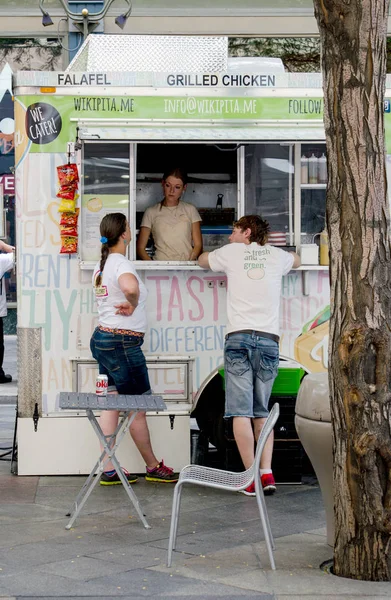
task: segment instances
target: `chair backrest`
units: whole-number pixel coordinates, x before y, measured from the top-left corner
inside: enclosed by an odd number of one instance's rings
[[[275,403],[272,408],[264,424],[258,439],[256,450],[255,458],[253,466],[254,468],[254,477],[256,477],[259,472],[261,457],[265,444],[277,421],[280,412],[278,403]]]

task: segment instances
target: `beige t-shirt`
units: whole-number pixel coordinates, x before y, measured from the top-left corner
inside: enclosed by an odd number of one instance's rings
[[[160,203],[148,208],[145,212],[141,223],[141,227],[147,227],[151,230],[156,250],[154,260],[164,260],[174,261],[183,260],[189,260],[192,250],[192,224],[202,220],[197,210],[193,205],[180,201],[178,205],[173,207],[162,206]]]

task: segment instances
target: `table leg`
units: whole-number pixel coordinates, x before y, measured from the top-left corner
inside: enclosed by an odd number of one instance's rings
[[[122,482],[124,489],[131,501],[141,521],[146,529],[150,529],[150,526],[146,520],[144,515],[141,509],[138,499],[136,495],[124,474],[117,459],[114,453],[110,458]]]
[[[95,416],[91,409],[87,409],[87,415],[93,428],[102,444],[104,449],[79,493],[70,512],[71,518],[69,522],[66,526],[66,529],[70,529],[88,498],[99,480],[99,476],[94,478],[96,471],[102,472],[106,463],[111,459],[118,475],[139,517],[145,528],[150,528],[143,514],[137,497],[123,473],[115,456],[115,453],[128,427],[136,416],[136,412],[126,413],[120,421],[113,435],[106,438],[103,433]],[[108,446],[112,439],[116,439],[116,443],[112,447]]]

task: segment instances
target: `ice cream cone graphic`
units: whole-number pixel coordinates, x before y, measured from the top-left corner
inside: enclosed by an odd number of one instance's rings
[[[28,137],[26,133],[26,129],[25,125],[26,119],[26,109],[24,105],[16,98],[14,103],[15,117],[15,167],[17,168],[21,163],[24,159],[28,152],[31,142]]]
[[[295,359],[304,366],[311,372],[323,372],[327,370],[328,366],[328,348],[329,330],[330,306],[327,306],[312,319],[304,325],[302,333],[295,341],[294,352]]]

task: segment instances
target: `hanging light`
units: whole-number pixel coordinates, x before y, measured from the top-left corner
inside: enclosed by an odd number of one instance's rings
[[[42,11],[43,16],[42,17],[42,24],[44,27],[48,26],[53,25],[53,22],[49,14],[41,9]]]
[[[61,4],[68,18],[72,20],[74,24],[83,34],[84,38],[97,27],[99,22],[104,18],[107,12],[115,0],[104,0],[104,7],[99,11],[91,14],[88,9],[83,8],[80,13],[72,12],[69,8],[66,0],[58,0]],[[116,25],[122,29],[125,27],[126,22],[132,11],[132,5],[131,0],[125,0],[130,8],[124,13],[115,18]],[[43,8],[44,0],[39,0],[39,7],[42,13],[42,24],[44,27],[52,25],[54,24],[48,12]]]
[[[117,26],[119,26],[123,30],[126,23],[128,17],[127,14],[122,14],[115,18],[115,22]]]

